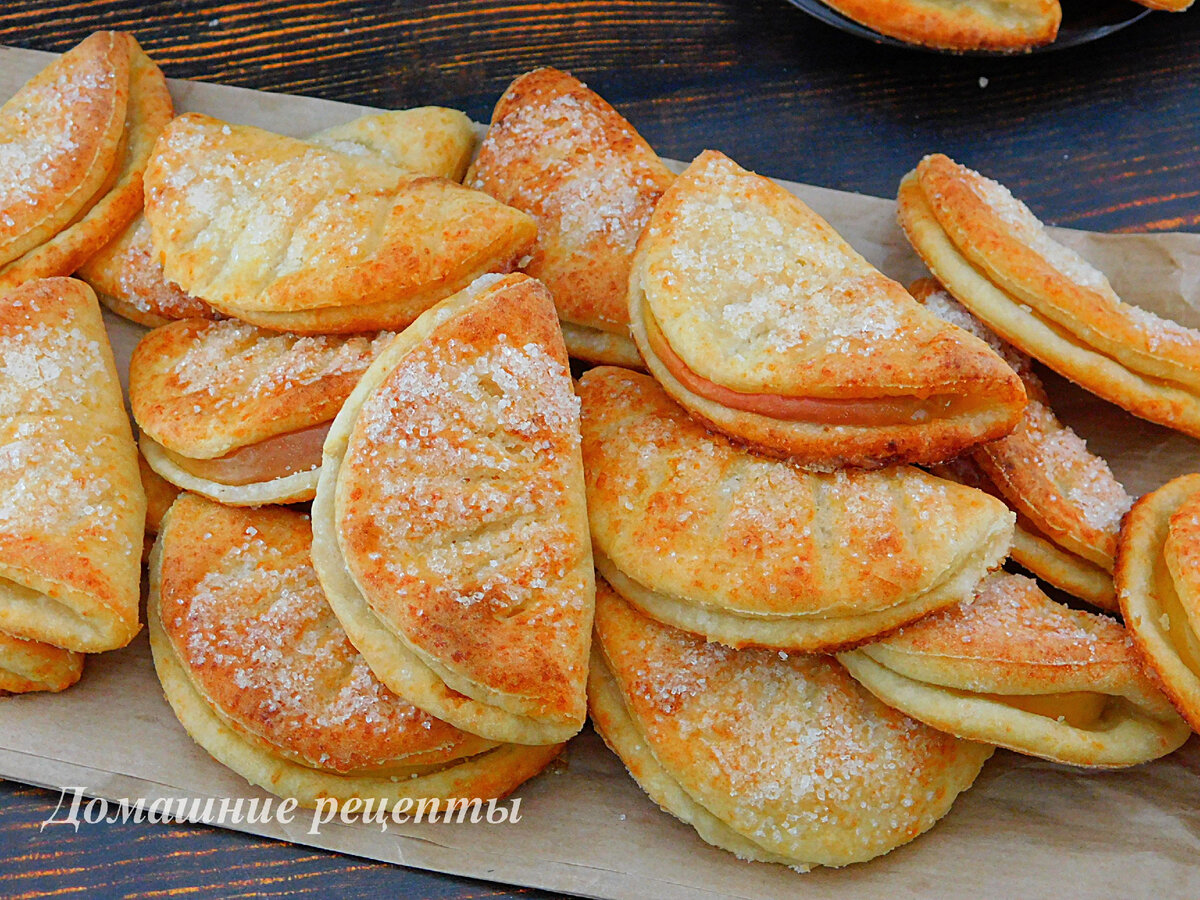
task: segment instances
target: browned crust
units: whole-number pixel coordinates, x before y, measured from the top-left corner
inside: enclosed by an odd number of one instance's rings
[[[1028,0],[1021,20],[1005,22],[1003,16],[989,15],[988,7],[997,5],[989,0],[972,0],[950,4],[933,0],[822,0],[828,5],[849,18],[878,32],[903,41],[933,48],[962,51],[979,50],[1018,52],[1052,42],[1056,38],[1062,14],[1058,0]],[[1015,3],[1004,3],[1004,7],[1012,14]]]
[[[48,241],[9,264],[0,273],[0,292],[32,278],[70,275],[132,221],[142,208],[143,196],[142,177],[155,141],[173,115],[172,102],[163,73],[143,51],[131,35],[121,35],[131,47],[130,87],[123,159],[118,162],[115,183],[80,220],[69,226]]]
[[[552,68],[539,68],[515,79],[496,104],[488,132],[467,178],[467,184],[534,216],[540,232],[524,271],[548,285],[562,320],[625,336],[629,319],[625,296],[634,244],[655,204],[674,178],[646,141],[610,104],[571,75]]]

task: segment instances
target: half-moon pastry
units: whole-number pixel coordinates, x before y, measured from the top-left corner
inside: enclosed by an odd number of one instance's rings
[[[85,213],[51,238],[0,269],[0,293],[32,278],[70,275],[130,224],[142,208],[143,192],[142,178],[156,139],[173,115],[173,109],[165,78],[156,64],[145,54],[131,35],[117,35],[129,45],[127,120],[122,141],[123,152],[118,161],[112,185]]]
[[[361,375],[393,336],[390,332],[359,336],[302,336],[270,332],[236,320],[185,319],[159,328],[144,335],[131,356],[129,391],[131,407],[141,433],[140,448],[149,466],[172,484],[225,504],[244,506],[311,500],[315,494],[323,443],[330,424]]]
[[[370,157],[413,172],[461,180],[476,141],[469,119],[460,112],[434,106],[366,115],[315,134],[310,141],[347,154]],[[150,224],[140,211],[141,199],[139,179],[138,215],[118,237],[86,261],[77,274],[94,288],[101,302],[123,317],[153,328],[181,318],[215,318],[219,316],[208,304],[188,294],[166,279],[151,239]]]
[[[498,741],[530,744],[557,743],[580,730],[586,716],[585,683],[594,597],[594,580],[579,443],[579,403],[574,394],[558,322],[548,290],[537,281],[517,274],[486,277],[428,311],[382,351],[343,406],[325,442],[321,476],[313,509],[314,563],[333,609],[377,676],[390,688],[423,709],[467,731]]]
[[[924,310],[900,285],[884,277],[799,199],[772,181],[744,170],[718,152],[702,153],[664,194],[638,244],[629,289],[631,331],[648,368],[670,395],[701,420],[760,451],[823,467],[942,461],[977,443],[1003,436],[1015,427],[1026,399],[1019,379],[985,343]]]
[[[642,615],[600,581],[597,586],[596,626],[588,690],[593,726],[653,801],[695,829],[704,840],[746,859],[782,863],[803,870],[816,865],[841,866],[877,857],[917,837],[948,812],[957,795],[970,786],[994,748],[937,732],[880,703],[829,656],[793,655],[766,650],[735,650],[667,626]]]
[[[374,160],[354,157],[248,126],[230,125],[204,115],[188,114],[174,119],[159,139],[146,176],[146,213],[166,278],[225,313],[267,328],[307,333],[348,332],[404,327],[437,301],[456,292],[484,273],[511,269],[533,243],[537,228],[529,216],[445,179],[411,174]]]
[[[1141,498],[1127,516],[1120,539],[1115,577],[1120,606],[1127,628],[1144,660],[1156,672],[1164,691],[1194,730],[1200,731],[1200,474],[1181,476]]]
[[[167,511],[181,492],[180,488],[167,481],[150,467],[140,451],[138,455],[139,474],[147,502],[145,528],[142,555],[143,562],[148,561],[154,538],[160,530],[162,521]]]
[[[115,178],[121,154],[130,88],[130,57],[133,41],[125,34],[98,31],[48,65],[0,108],[0,265],[9,263],[47,241],[86,212],[90,204],[107,191]]]
[[[466,183],[532,215],[538,224],[538,240],[523,270],[544,282],[553,294],[570,355],[593,361],[641,368],[641,360],[629,334],[629,316],[626,295],[633,250],[655,204],[674,178],[649,145],[617,111],[577,79],[553,68],[541,68],[517,77],[500,99]]]
[[[948,3],[943,0],[821,0],[826,4],[849,18],[879,33],[910,43],[942,50],[1020,52],[1054,42],[1063,16],[1059,0],[964,0]]]
[[[96,299],[87,285],[70,278],[31,280],[0,298],[0,631],[76,651],[98,652],[126,645],[138,631],[140,556],[146,503],[138,474],[137,456],[107,336]]]
[[[900,184],[899,221],[917,253],[950,293],[1003,339],[1089,391],[1144,418],[1200,438],[1200,333],[1121,301],[1104,275],[1073,251],[1054,240],[1030,210],[1001,185],[939,154],[926,157]]]
[[[0,632],[0,694],[42,691],[59,692],[78,682],[82,674],[84,663],[84,654],[67,650],[45,643],[21,638]]]
[[[1061,555],[1078,561],[1065,571],[1078,588],[1085,571],[1094,587],[1077,596],[1110,611],[1117,611],[1111,579],[1120,520],[1132,504],[1132,499],[1113,475],[1106,461],[1089,452],[1084,441],[1057,418],[1029,357],[1007,345],[930,279],[913,284],[912,292],[930,311],[987,341],[1007,360],[1024,384],[1029,403],[1017,428],[1010,435],[970,450],[971,460],[987,483],[980,486],[1002,497],[1018,514],[1018,526],[1029,539],[1014,554],[1023,565],[1062,589],[1075,592],[1053,576],[1063,570]],[[1052,556],[1042,552],[1041,544],[1048,540],[1062,551]],[[1105,574],[1097,580],[1091,577],[1096,568]]]
[[[139,213],[128,227],[80,268],[77,275],[94,288],[100,301],[108,308],[125,318],[150,328],[156,328],[178,319],[197,318],[219,318],[220,314],[205,302],[191,296],[166,279],[152,242],[150,225],[144,214]]]
[[[429,716],[383,687],[348,640],[324,598],[310,558],[311,531],[307,515],[281,508],[231,509],[185,493],[170,509],[152,557],[148,619],[155,666],[171,707],[194,740],[220,762],[260,787],[312,807],[321,797],[396,800],[403,797],[490,798],[506,795],[549,763],[562,747],[497,746]]]
[[[1066,549],[1038,530],[1034,524],[1018,512],[1010,554],[1011,559],[1047,583],[1104,610],[1115,611],[1117,607],[1116,595],[1111,572]],[[973,487],[1003,499],[1003,494],[968,453],[951,461],[930,466],[929,470],[940,477]]]
[[[837,656],[850,673],[885,703],[939,730],[1061,763],[1090,767],[1119,767],[1140,764],[1172,752],[1185,742],[1190,731],[1143,668],[1122,625],[1109,618],[1060,605],[1045,595],[1031,578],[998,572],[986,580],[977,599],[920,620],[879,641]]]
[[[368,114],[313,134],[308,140],[339,152],[373,158],[408,172],[444,178],[462,183],[476,145],[475,129],[469,117],[457,110],[430,106]]]
[[[997,499],[905,465],[879,470],[844,469],[829,473],[807,471],[789,462],[758,456],[701,427],[647,375],[601,366],[584,374],[577,389],[582,403],[582,442],[590,524],[597,568],[618,593],[653,618],[731,646],[761,646],[805,652],[825,651],[861,642],[972,596],[980,579],[1007,557],[1015,516]]]

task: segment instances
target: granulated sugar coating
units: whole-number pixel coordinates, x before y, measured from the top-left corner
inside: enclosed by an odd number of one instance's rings
[[[116,165],[129,91],[129,48],[125,36],[102,32],[91,36],[28,83],[0,109],[0,262],[6,262],[51,237],[80,213],[103,185],[109,171]]]
[[[641,615],[611,591],[600,590],[597,605],[597,638],[631,715],[656,761],[704,808],[762,848],[800,862],[835,865],[868,859],[916,837],[947,811],[955,796],[970,784],[991,750],[935,731],[883,705],[862,688],[831,657],[783,654],[768,650],[733,650],[666,626]]]
[[[235,729],[270,745],[271,751],[318,768],[343,773],[401,763],[437,764],[481,749],[481,742],[422,712],[381,685],[349,641],[325,599],[309,558],[311,534],[307,516],[277,508],[235,510],[189,496],[180,501],[170,518],[162,545],[161,623],[199,691]]]

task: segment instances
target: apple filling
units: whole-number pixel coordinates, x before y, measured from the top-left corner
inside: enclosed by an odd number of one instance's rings
[[[1038,695],[1016,695],[982,694],[978,695],[1002,703],[1011,707],[1056,720],[1061,720],[1074,728],[1087,729],[1094,727],[1099,721],[1109,698],[1105,694],[1088,691],[1076,691]]]
[[[320,466],[324,441],[332,424],[330,420],[300,430],[279,435],[236,449],[223,456],[212,459],[199,459],[183,456],[164,448],[166,455],[183,470],[196,477],[220,484],[238,486],[273,481],[296,473],[310,471]]]
[[[904,396],[873,398],[829,398],[741,392],[714,383],[693,372],[672,349],[648,310],[644,309],[645,324],[651,350],[679,383],[692,393],[728,408],[752,413],[779,420],[803,422],[824,425],[875,427],[919,424],[933,420],[955,416],[976,404],[969,398],[949,394],[933,395],[928,397]]]

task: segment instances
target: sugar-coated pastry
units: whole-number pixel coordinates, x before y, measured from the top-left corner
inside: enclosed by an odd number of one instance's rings
[[[128,46],[128,99],[120,154],[110,187],[77,218],[52,237],[0,269],[0,293],[33,278],[70,275],[129,225],[141,210],[143,198],[143,175],[156,139],[173,116],[173,106],[164,76],[158,67],[143,51],[131,35],[117,34]]]
[[[189,295],[177,286],[166,279],[152,242],[150,224],[140,211],[123,232],[84,263],[76,274],[94,288],[100,301],[108,308],[125,318],[152,329],[176,320],[190,318],[220,318],[220,314],[205,302]]]
[[[530,214],[538,222],[538,240],[522,270],[544,282],[554,297],[570,355],[597,362],[641,367],[641,359],[629,336],[629,315],[626,294],[633,251],[656,203],[674,177],[645,140],[616,110],[579,80],[554,68],[541,68],[517,77],[500,99],[466,183]]]
[[[1062,18],[1062,10],[1058,0],[954,0],[821,0],[826,4],[849,18],[882,34],[910,43],[932,48],[956,51],[977,51],[1022,52],[1055,41]]]
[[[1193,729],[1200,731],[1200,474],[1183,475],[1141,498],[1130,511],[1121,533],[1115,577],[1120,608],[1127,627],[1146,664],[1156,673],[1165,692]]]
[[[313,134],[308,140],[339,152],[376,159],[408,172],[444,178],[462,183],[476,145],[475,129],[469,117],[457,110],[433,106],[389,111],[365,115]]]
[[[1073,251],[1053,239],[1032,212],[1001,185],[939,154],[926,157],[902,182],[899,193],[899,221],[917,253],[950,293],[1004,340],[1094,394],[1144,418],[1200,438],[1200,333],[1121,301],[1104,275]]]
[[[184,493],[169,510],[152,557],[148,619],[155,666],[170,705],[193,739],[216,759],[261,788],[312,807],[321,797],[396,800],[403,797],[488,798],[506,795],[549,763],[562,747],[499,746],[459,730],[419,710],[381,685],[347,638],[325,600],[310,559],[311,527],[307,516],[284,508],[233,509]]]
[[[1097,580],[1087,575],[1086,582],[1095,585],[1079,597],[1111,611],[1116,611],[1115,593],[1110,582],[1120,521],[1133,501],[1102,458],[1089,452],[1084,441],[1057,418],[1029,357],[1007,345],[933,281],[927,279],[914,284],[910,290],[930,311],[989,342],[1022,378],[1029,401],[1020,423],[1010,435],[971,450],[969,464],[981,470],[978,476],[965,478],[966,482],[998,494],[1018,513],[1018,526],[1029,540],[1015,550],[1021,563],[1056,586],[1074,593],[1071,587],[1053,577],[1061,572],[1077,583],[1084,573],[1098,569],[1105,574]],[[1049,540],[1062,552],[1048,555],[1040,545]],[[1078,563],[1064,568],[1061,556],[1070,557]],[[985,484],[975,485],[976,478],[984,478]]]
[[[977,443],[1001,437],[1015,428],[1026,400],[1020,380],[986,343],[926,311],[898,284],[883,276],[798,198],[770,180],[746,171],[718,152],[702,153],[662,196],[638,245],[628,291],[633,336],[652,374],[675,400],[709,425],[764,452],[821,467],[942,461]]]
[[[0,631],[84,653],[124,647],[138,631],[140,556],[146,503],[138,474],[137,456],[110,348],[97,301],[88,286],[73,279],[57,278],[29,281],[0,298]]]
[[[1140,764],[1172,752],[1185,742],[1190,731],[1142,666],[1123,626],[1110,618],[1060,605],[1045,595],[1031,578],[998,572],[986,579],[977,598],[904,627],[891,636],[837,656],[855,677],[884,702],[939,730],[1061,763],[1090,767],[1119,767]]]
[[[788,462],[759,456],[700,426],[647,375],[604,366],[585,373],[578,386],[582,407],[582,443],[590,522],[597,569],[620,595],[656,619],[731,646],[761,646],[806,652],[824,651],[861,642],[972,596],[980,579],[1008,555],[1015,516],[997,499],[905,465],[879,470],[844,469],[830,473],[810,472]]]
[[[313,499],[319,472],[322,445],[332,420],[362,374],[394,335],[389,332],[355,336],[303,336],[271,332],[237,320],[187,319],[148,332],[134,350],[130,365],[129,400],[141,434],[140,445],[149,467],[176,486],[233,506],[294,502]]]
[[[0,266],[8,264],[47,241],[86,212],[89,206],[112,186],[119,167],[130,89],[131,38],[117,32],[97,32],[49,64],[0,108]]]
[[[314,510],[314,562],[331,605],[354,643],[381,681],[414,704],[462,729],[498,741],[533,744],[562,742],[582,728],[585,716],[585,682],[594,597],[594,579],[579,442],[579,402],[574,394],[557,317],[547,288],[525,275],[490,275],[432,308],[388,345],[362,377],[327,436]]]
[[[695,829],[701,838],[744,859],[781,863],[803,870],[816,865],[841,866],[874,858],[916,838],[948,812],[957,795],[970,786],[994,748],[935,731],[878,702],[829,656],[788,654],[759,649],[734,650],[659,623],[641,614],[601,581],[597,585],[596,629],[588,687],[589,706],[594,727],[654,802]]]
[[[84,654],[64,649],[42,642],[24,639],[0,632],[0,695],[40,691],[59,692],[78,682],[84,668]]]
[[[1011,559],[1047,583],[1104,610],[1115,611],[1117,604],[1112,572],[1068,550],[1040,531],[1033,523],[1018,512],[1010,555]],[[1004,499],[1000,490],[974,460],[970,453],[947,462],[930,466],[929,470],[940,477],[973,487]]]
[[[484,273],[511,270],[533,243],[537,227],[528,215],[445,179],[413,174],[368,158],[355,157],[248,126],[231,125],[203,115],[189,114],[174,119],[157,143],[146,176],[146,213],[166,278],[225,313],[267,328],[307,333],[350,332],[404,327],[437,301],[456,292]]]
[[[461,180],[475,143],[474,130],[464,113],[437,107],[424,107],[362,116],[311,136],[308,140],[339,152],[376,159],[412,172]],[[101,302],[122,316],[149,327],[157,327],[179,318],[220,317],[207,303],[189,295],[166,278],[152,242],[149,221],[140,213],[141,193],[138,197],[139,213],[123,232],[87,260],[77,274],[94,287]]]

